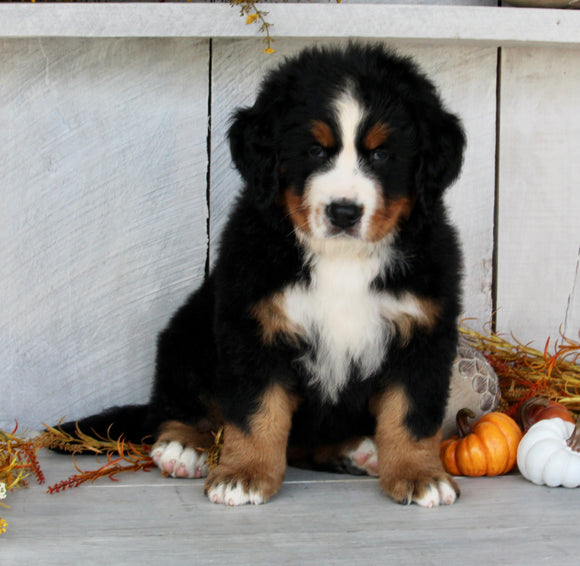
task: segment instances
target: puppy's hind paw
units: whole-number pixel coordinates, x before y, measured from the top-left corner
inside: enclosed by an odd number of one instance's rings
[[[207,453],[198,451],[193,448],[185,447],[180,443],[176,441],[169,442],[160,442],[156,443],[151,452],[151,456],[156,465],[160,468],[163,473],[175,478],[201,478],[207,476],[209,472],[207,460]]]
[[[351,473],[360,473],[372,476],[378,476],[378,462],[376,445],[371,437],[365,437],[357,446],[347,452],[345,456],[350,466]]]

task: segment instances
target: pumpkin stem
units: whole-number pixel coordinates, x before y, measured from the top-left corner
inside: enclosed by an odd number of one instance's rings
[[[464,438],[470,433],[471,429],[467,419],[473,419],[476,417],[475,413],[471,410],[467,408],[463,408],[459,410],[456,416],[456,424],[459,436],[459,438]]]
[[[534,419],[537,413],[542,409],[548,406],[549,402],[548,399],[540,397],[531,397],[522,404],[518,412],[519,421],[524,431],[528,430],[536,421]]]
[[[578,418],[573,433],[567,441],[567,445],[574,451],[580,453],[580,418]]]

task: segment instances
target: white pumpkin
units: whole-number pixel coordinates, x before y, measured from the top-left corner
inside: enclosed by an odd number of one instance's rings
[[[567,441],[575,430],[574,425],[559,418],[552,418],[539,421],[533,425],[523,437],[518,447],[517,456],[517,461],[520,472],[527,479],[535,484],[553,487],[562,486],[571,488],[580,486],[580,453],[568,446]]]

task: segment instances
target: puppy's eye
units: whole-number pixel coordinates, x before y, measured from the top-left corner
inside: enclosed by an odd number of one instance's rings
[[[312,158],[316,160],[322,160],[326,158],[327,154],[327,152],[325,148],[317,144],[314,144],[309,150],[309,156]]]
[[[370,157],[371,161],[372,161],[376,163],[380,163],[384,162],[388,160],[390,156],[389,152],[385,149],[377,148],[371,152]]]

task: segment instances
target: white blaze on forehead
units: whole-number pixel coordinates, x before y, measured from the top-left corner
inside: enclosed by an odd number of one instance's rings
[[[363,216],[360,222],[359,235],[364,239],[368,229],[369,222],[378,204],[377,181],[367,176],[361,168],[356,143],[361,124],[365,116],[365,110],[350,88],[339,93],[333,104],[339,137],[339,151],[332,161],[330,166],[327,170],[314,174],[307,184],[306,198],[310,211],[309,224],[314,238],[324,238],[330,235],[328,220],[325,215],[326,206],[335,201],[347,199],[363,207]]]
[[[356,139],[359,128],[364,116],[364,110],[354,95],[351,90],[345,90],[337,99],[334,104],[336,110],[338,126],[340,131],[340,137],[343,147],[337,161],[346,167],[351,166],[353,170],[358,169],[358,157],[356,149]]]

